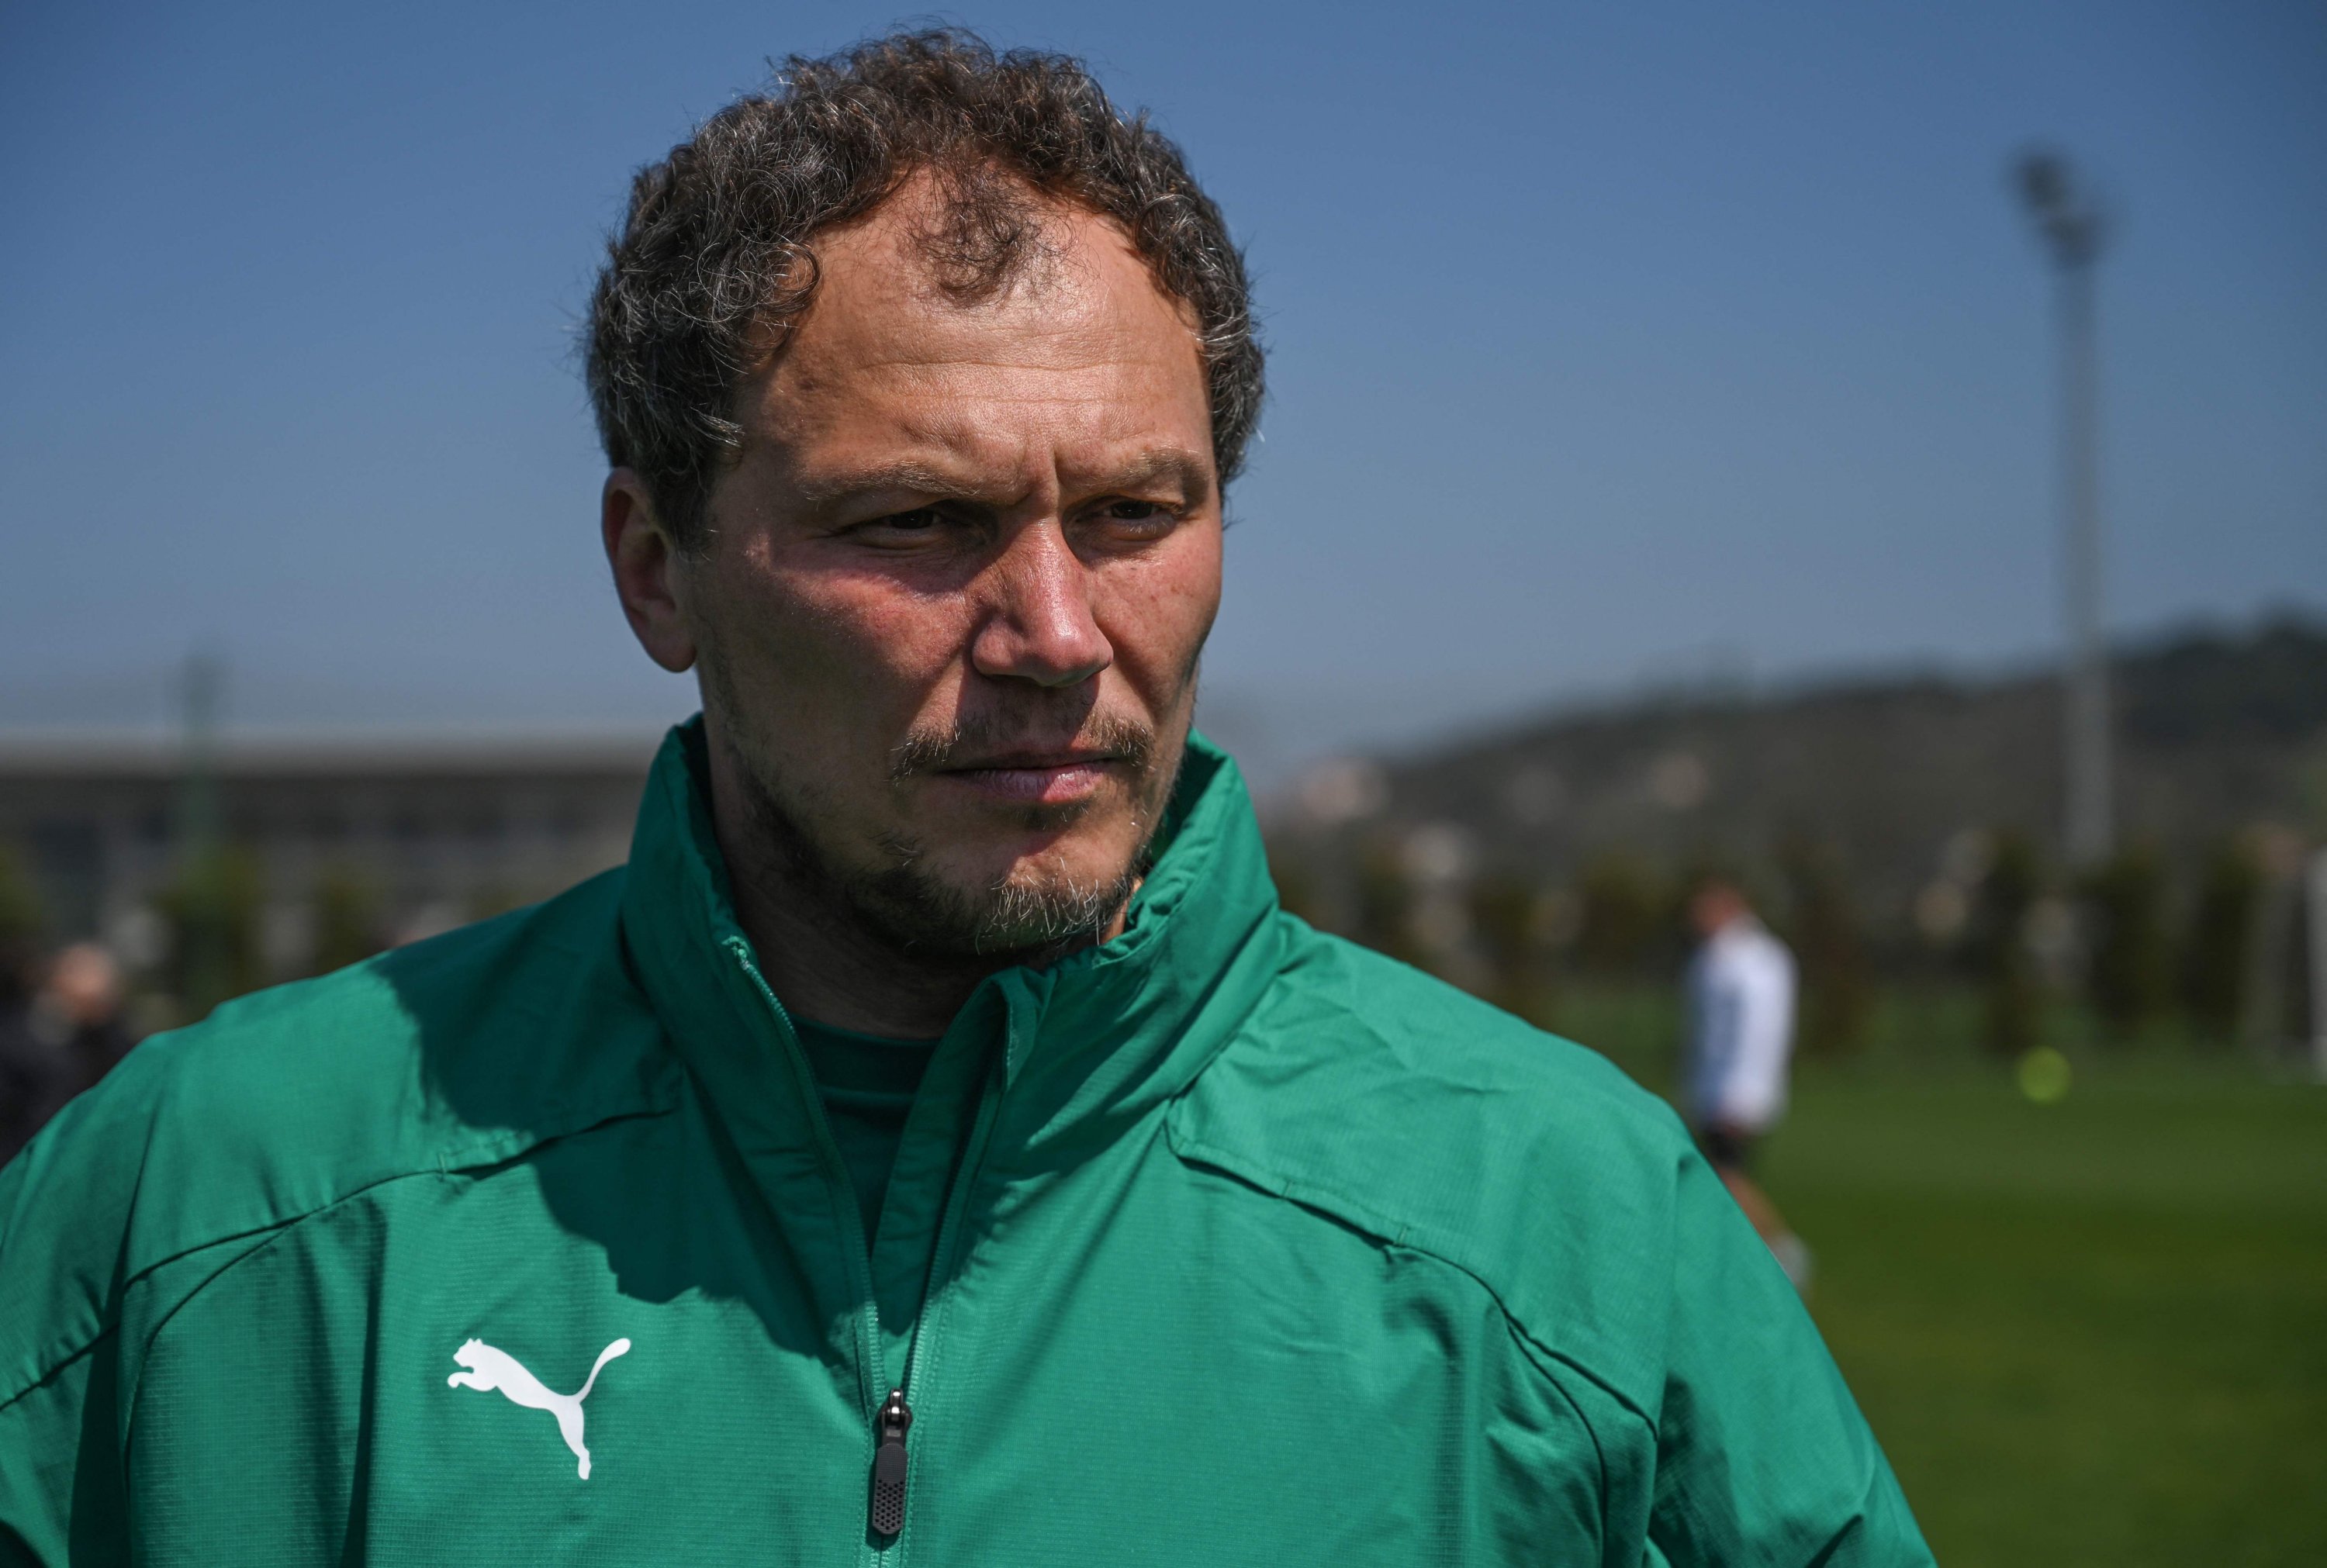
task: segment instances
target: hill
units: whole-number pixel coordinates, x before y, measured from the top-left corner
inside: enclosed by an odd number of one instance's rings
[[[1538,718],[1427,752],[1328,769],[1312,776],[1271,818],[1276,838],[1294,868],[1357,863],[1391,844],[1421,882],[1491,877],[1534,888],[1572,887],[1595,860],[1620,854],[1668,878],[1697,864],[1720,863],[1769,883],[1783,856],[1811,853],[1836,872],[1871,931],[1905,933],[1934,890],[1975,883],[2000,833],[2032,843],[2041,864],[2057,866],[2061,766],[2058,684],[2047,672],[1979,679],[1928,676],[1838,682],[1771,695],[1685,695]],[[2112,663],[2119,842],[2148,849],[2177,879],[2234,835],[2282,867],[2300,844],[2327,838],[2327,624],[2285,617],[2238,633],[2188,632],[2121,649]]]

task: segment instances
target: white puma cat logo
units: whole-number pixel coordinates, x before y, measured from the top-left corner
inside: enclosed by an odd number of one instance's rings
[[[591,1459],[584,1440],[583,1405],[605,1363],[630,1351],[632,1343],[626,1338],[616,1339],[601,1352],[581,1390],[570,1395],[553,1393],[509,1354],[472,1337],[454,1353],[454,1360],[470,1370],[453,1373],[446,1378],[450,1386],[499,1391],[519,1406],[550,1411],[555,1415],[563,1439],[578,1460],[578,1476],[585,1480],[591,1474]]]

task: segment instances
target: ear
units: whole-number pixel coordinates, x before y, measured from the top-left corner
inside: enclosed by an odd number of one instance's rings
[[[652,659],[669,672],[681,673],[695,665],[697,650],[681,607],[677,579],[685,564],[658,518],[645,483],[633,469],[620,466],[608,474],[602,494],[602,538],[621,604],[635,636]]]

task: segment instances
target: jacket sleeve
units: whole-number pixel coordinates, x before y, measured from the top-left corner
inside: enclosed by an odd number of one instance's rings
[[[136,1111],[114,1095],[92,1095],[74,1103],[0,1172],[0,1565],[110,1564],[128,1562],[127,1515],[118,1440],[120,1339],[114,1281],[124,1244],[122,1195],[135,1165],[134,1151],[120,1147]]]
[[[117,1380],[114,1335],[108,1335],[0,1408],[0,1565],[40,1564],[43,1568],[127,1563],[130,1558],[126,1533],[127,1505],[113,1455],[111,1406]]]
[[[1837,1568],[1930,1564],[1933,1560],[1883,1455],[1795,1292],[1709,1167],[1691,1150],[1679,1159],[1673,1216],[1673,1267],[1647,1562],[1676,1568],[1819,1564]]]

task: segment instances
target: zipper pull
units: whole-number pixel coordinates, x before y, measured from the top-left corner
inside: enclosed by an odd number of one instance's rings
[[[905,1434],[914,1418],[901,1389],[892,1390],[876,1415],[877,1449],[874,1466],[870,1513],[870,1528],[875,1535],[892,1537],[900,1534],[904,1518],[907,1473]]]

